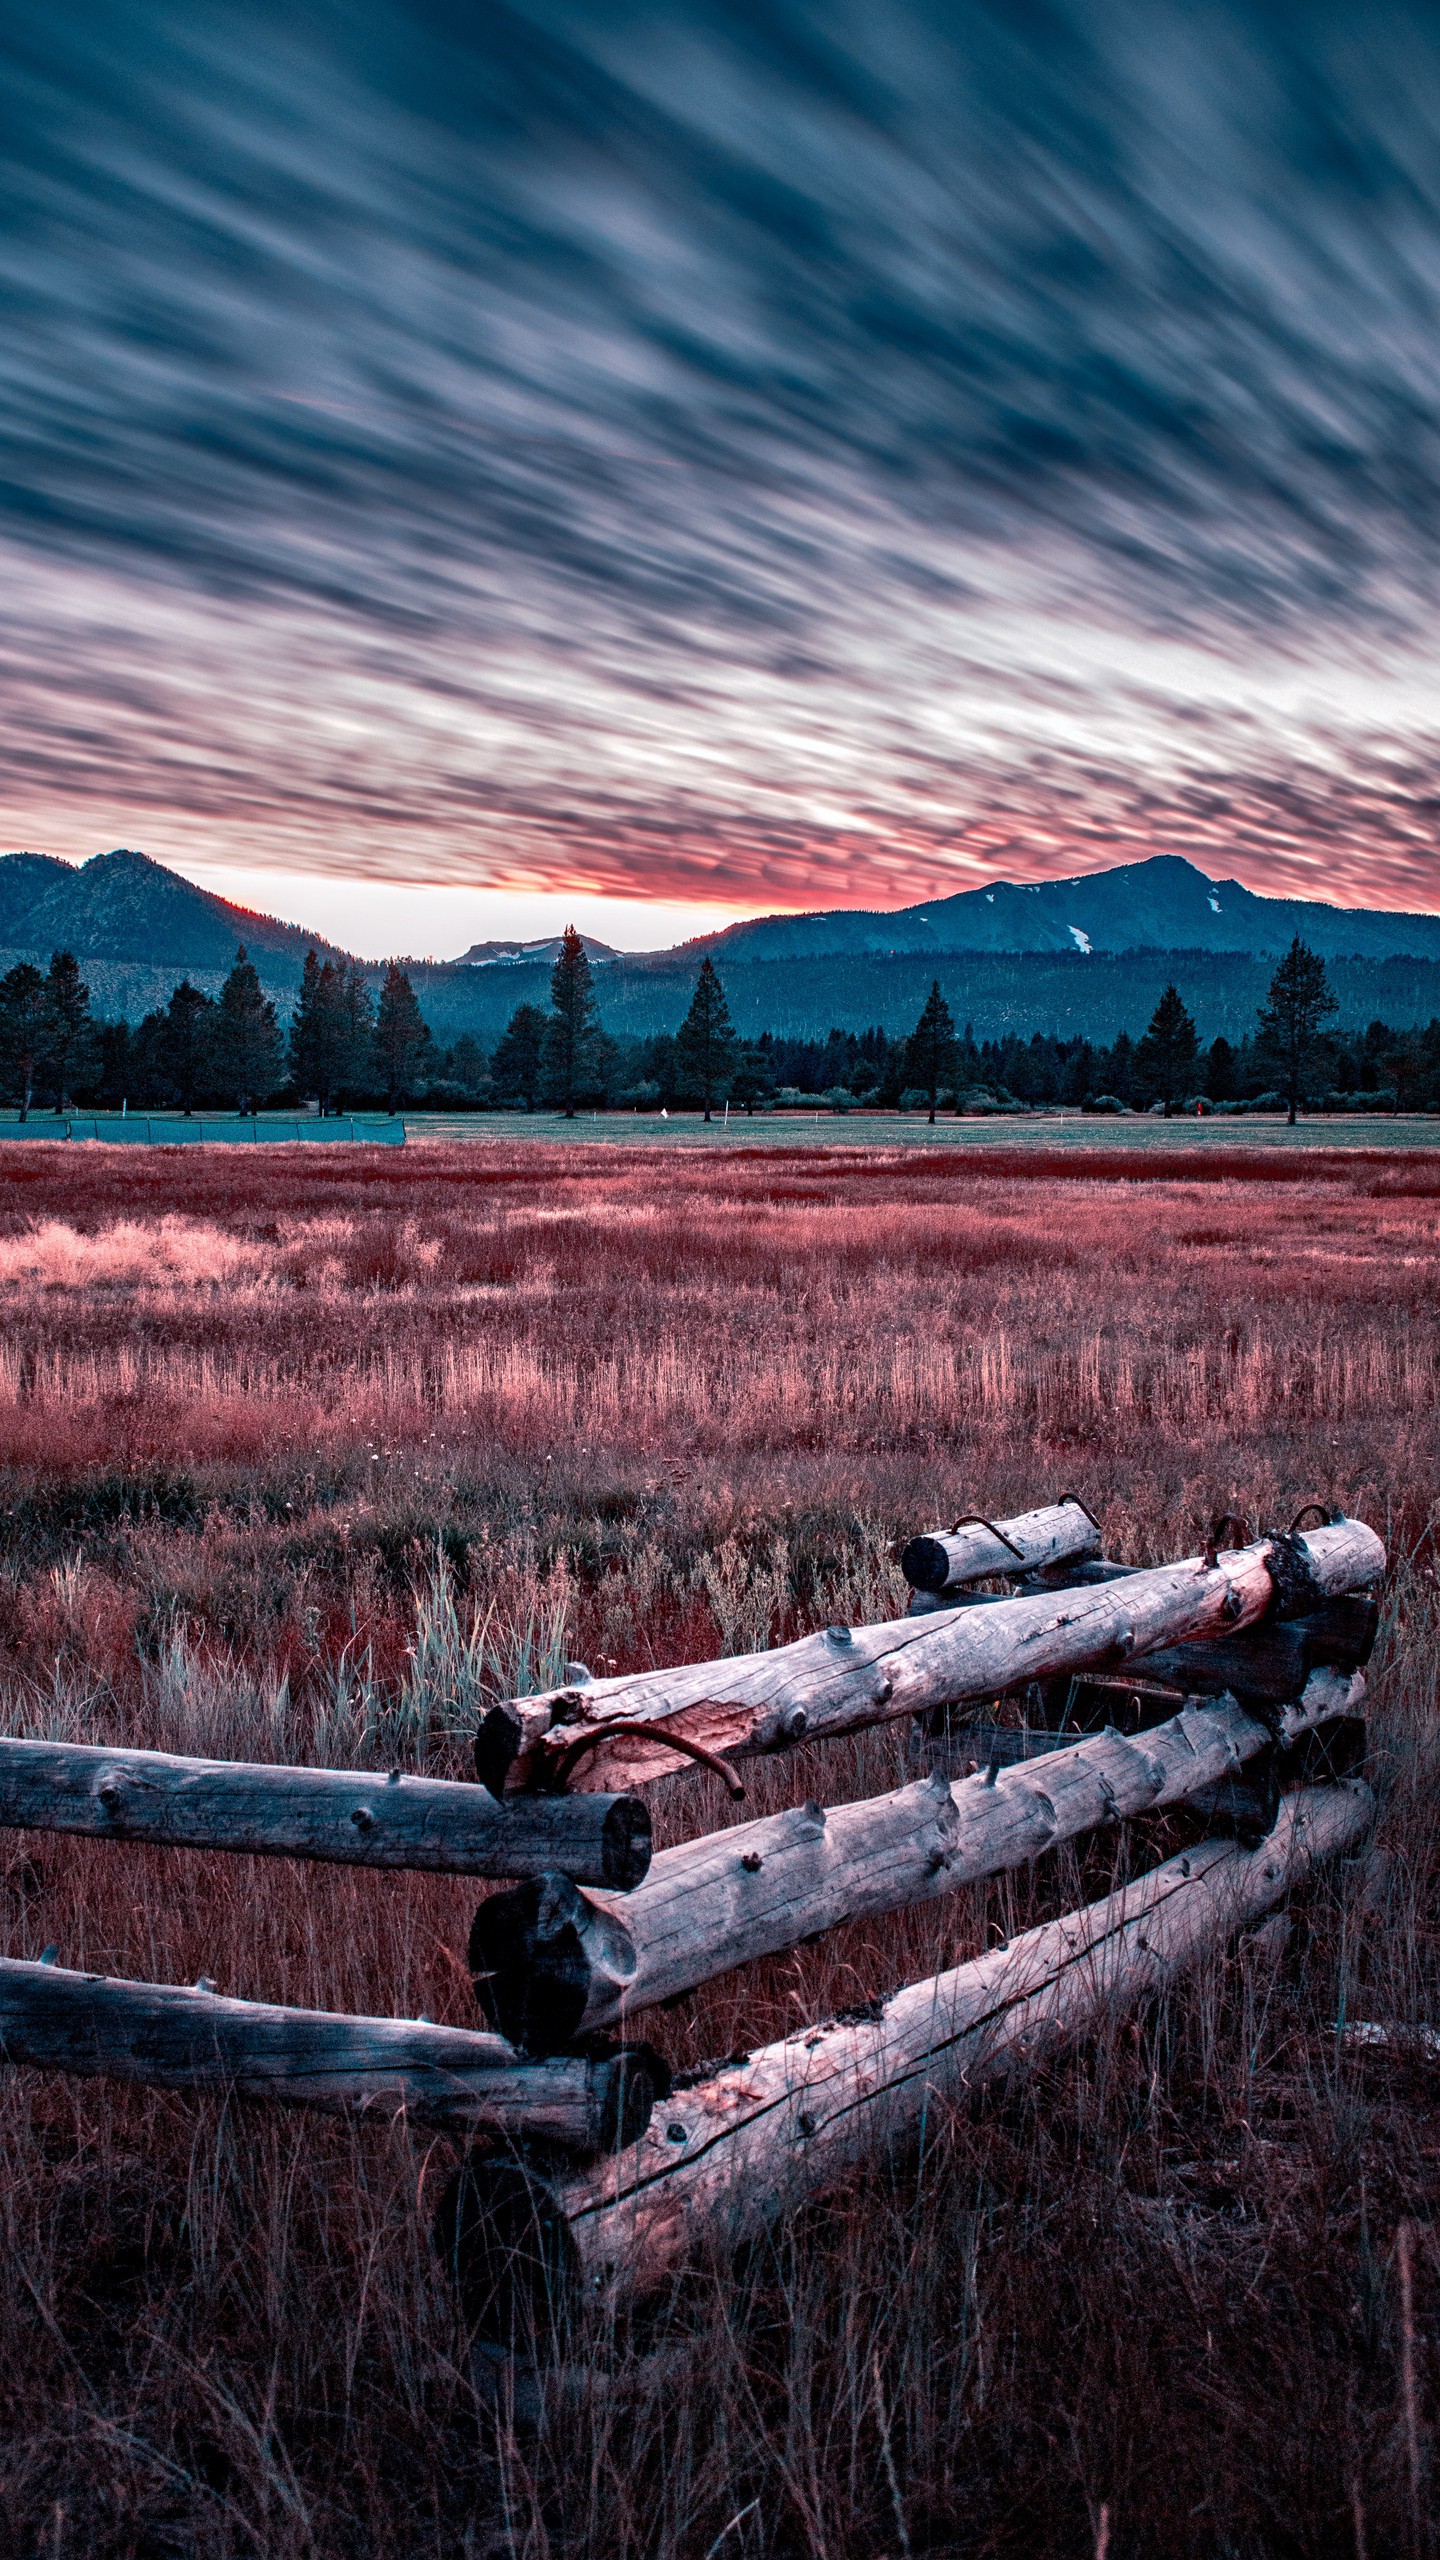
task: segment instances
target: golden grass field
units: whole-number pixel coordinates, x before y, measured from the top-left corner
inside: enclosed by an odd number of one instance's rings
[[[532,2433],[496,2426],[427,2231],[450,2148],[418,2134],[9,2073],[0,2100],[7,2285],[0,2321],[0,2519],[17,2554],[593,2554],[616,2560],[948,2553],[1275,2554],[1426,2551],[1440,2289],[1433,2067],[1338,2046],[1337,2015],[1439,2020],[1434,1786],[1440,1772],[1433,1533],[1440,1496],[1440,1158],[1405,1149],[1223,1146],[1196,1146],[676,1146],[414,1142],[405,1151],[0,1149],[0,1676],[7,1728],[265,1758],[422,1765],[459,1775],[477,1708],[578,1655],[598,1670],[704,1657],[903,1607],[894,1538],[973,1508],[1000,1514],[1073,1488],[1102,1516],[1108,1551],[1138,1562],[1191,1551],[1216,1512],[1282,1525],[1312,1495],[1341,1501],[1388,1537],[1394,1568],[1373,1692],[1382,1820],[1374,1849],[1306,1896],[1279,1971],[1219,1962],[1179,2000],[983,2112],[960,2114],[747,2257],[694,2271],[623,2331],[579,2337]],[[463,1948],[477,1890],[457,1883],[9,1835],[0,1881],[6,1952],[301,2003],[474,2022]],[[683,2067],[885,1992],[1156,1857],[1184,1831],[1157,1821],[915,1915],[853,1927],[695,1994],[643,2027]],[[745,1811],[892,1782],[901,1744],[881,1735],[763,1765]],[[658,1792],[662,1838],[726,1818],[705,1779]],[[1407,2323],[1396,2270],[1401,2228],[1415,2274]]]

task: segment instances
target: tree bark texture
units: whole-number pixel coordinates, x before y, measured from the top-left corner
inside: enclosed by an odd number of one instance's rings
[[[1215,1788],[1273,1741],[1275,1728],[1226,1698],[1181,1713],[1129,1739],[1112,1730],[1080,1738],[1050,1754],[951,1782],[942,1774],[827,1812],[813,1802],[661,1851],[643,1885],[626,1897],[581,1892],[563,1875],[527,1882],[482,1903],[471,1934],[470,1955],[481,2010],[498,2030],[531,2051],[548,2051],[853,1918],[925,1903],[1033,1860],[1061,1842]],[[1355,1713],[1352,1675],[1345,1675],[1339,1706],[1320,1677],[1308,1711],[1297,1703],[1286,1740],[1338,1713]]]
[[[556,1871],[622,1890],[643,1878],[650,1860],[651,1816],[641,1800],[625,1795],[497,1800],[482,1786],[391,1773],[359,1773],[189,1759],[160,1753],[0,1737],[0,1826],[68,1831],[115,1840],[294,1857],[372,1867],[507,1878]]]
[[[407,2020],[347,2016],[223,1998],[206,1989],[138,1983],[80,1973],[44,1963],[0,1959],[0,2052],[6,2062],[182,2089],[227,2092],[338,2113],[404,2114],[454,2133],[500,2132],[514,2140],[547,2141],[584,2153],[637,2138],[648,2120],[654,2091],[641,2056],[522,2061],[499,2036]]]
[[[508,1781],[545,1785],[563,1771],[572,1789],[635,1786],[675,1772],[678,1762],[652,1727],[662,1726],[731,1759],[788,1748],[801,1738],[827,1738],[943,1705],[982,1700],[1032,1680],[1130,1665],[1161,1646],[1233,1633],[1271,1612],[1285,1618],[1313,1612],[1327,1597],[1377,1582],[1385,1567],[1385,1549],[1372,1529],[1343,1520],[1302,1535],[1286,1534],[1211,1558],[1195,1558],[1092,1587],[1022,1597],[868,1627],[835,1627],[763,1653],[599,1680],[535,1698],[513,1700],[495,1713],[508,1719],[514,1756]],[[574,1749],[595,1726],[615,1723],[634,1729],[601,1740],[572,1763]]]
[[[992,1576],[1025,1574],[1100,1554],[1101,1532],[1082,1505],[1068,1500],[994,1523],[979,1521],[962,1522],[949,1532],[937,1531],[910,1539],[900,1555],[901,1570],[913,1588],[934,1592],[955,1589]]]
[[[650,2292],[697,2251],[737,2242],[830,2186],[877,2146],[911,2135],[928,2113],[963,2102],[1015,2067],[1052,2053],[1163,1990],[1233,1933],[1272,1908],[1317,1860],[1354,1846],[1370,1824],[1374,1802],[1364,1782],[1352,1779],[1286,1796],[1275,1831],[1255,1850],[1217,1839],[1170,1859],[1122,1891],[892,1997],[874,2018],[838,2022],[788,2037],[667,2098],[636,2146],[556,2186],[530,2185],[531,2261],[542,2262],[547,2283],[594,2302]],[[463,2282],[504,2319],[505,2270],[487,2250],[486,2163],[473,2166]],[[507,2247],[517,2226],[513,2195],[497,2188]]]

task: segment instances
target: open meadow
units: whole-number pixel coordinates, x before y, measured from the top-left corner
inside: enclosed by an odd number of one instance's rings
[[[0,2089],[0,2219],[10,2276],[0,2308],[0,2517],[16,2554],[488,2555],[523,2560],[849,2560],[849,2554],[1414,2555],[1430,2550],[1430,2438],[1440,2412],[1440,2160],[1434,2064],[1340,2046],[1337,2019],[1440,2020],[1436,1524],[1440,1514],[1440,1154],[1390,1146],[1181,1142],[1170,1123],[1160,1144],[1011,1141],[919,1149],[816,1128],[651,1151],[606,1143],[412,1142],[405,1150],[0,1148],[0,1676],[5,1730],[245,1757],[468,1773],[468,1735],[490,1698],[560,1679],[568,1656],[607,1672],[700,1658],[904,1610],[894,1540],[974,1509],[996,1516],[1074,1490],[1102,1518],[1106,1553],[1141,1563],[1195,1551],[1218,1513],[1282,1527],[1313,1496],[1361,1515],[1389,1541],[1393,1569],[1372,1683],[1381,1822],[1373,1846],[1303,1894],[1283,1959],[1215,1961],[1178,1997],[982,2109],[929,2119],[922,2158],[897,2153],[733,2265],[698,2266],[642,2312],[578,2336],[533,2430],[511,2428],[477,2384],[429,2223],[454,2153],[436,2136],[7,2071]],[[462,1882],[6,1834],[0,1844],[4,1952],[307,2005],[475,2023],[464,1943],[480,1890]],[[875,1999],[1199,1835],[1160,1817],[921,1911],[851,1926],[692,1994],[640,2026],[680,2069]],[[894,1730],[747,1767],[747,1811],[870,1794],[902,1773]],[[715,1780],[655,1790],[661,1841],[731,1818]]]

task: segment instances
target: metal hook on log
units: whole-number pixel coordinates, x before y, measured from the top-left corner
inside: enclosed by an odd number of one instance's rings
[[[1205,1544],[1204,1561],[1206,1568],[1213,1570],[1217,1561],[1222,1536],[1227,1531],[1238,1533],[1231,1540],[1231,1550],[1245,1547],[1249,1542],[1249,1534],[1246,1524],[1239,1515],[1228,1512],[1218,1516],[1212,1524]]]
[[[1310,1513],[1317,1514],[1318,1525],[1332,1525],[1345,1516],[1336,1506],[1327,1504],[1317,1499],[1313,1499],[1302,1505],[1289,1524],[1288,1534],[1293,1535],[1300,1531]]]
[[[1103,1535],[1102,1524],[1083,1498],[1071,1491],[1066,1491],[1057,1498],[1060,1505],[1072,1505],[1081,1511],[1098,1533]]]
[[[949,1534],[954,1535],[964,1526],[975,1525],[985,1528],[1003,1546],[1024,1565],[1025,1559],[1022,1549],[993,1521],[986,1516],[973,1511],[962,1515],[952,1523]]]
[[[722,1779],[732,1799],[743,1801],[746,1791],[732,1767],[718,1755],[697,1742],[659,1727],[647,1725],[644,1729],[646,1740],[660,1743],[704,1766]],[[632,1720],[620,1719],[590,1727],[571,1745],[555,1768],[552,1783],[554,1792],[564,1794],[570,1775],[582,1756],[603,1741],[620,1737],[634,1738],[635,1726]]]

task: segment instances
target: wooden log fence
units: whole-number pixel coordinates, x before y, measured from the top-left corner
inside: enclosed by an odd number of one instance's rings
[[[1312,1614],[1330,1597],[1374,1584],[1384,1570],[1385,1547],[1364,1523],[1341,1519],[1302,1535],[1293,1532],[1099,1584],[859,1628],[837,1626],[765,1652],[571,1685],[538,1698],[513,1699],[486,1717],[477,1745],[477,1764],[490,1768],[492,1783],[544,1785],[560,1774],[573,1790],[640,1785],[677,1769],[664,1735],[731,1760],[843,1734],[945,1705],[982,1700],[1035,1680],[1129,1665],[1165,1646],[1232,1634],[1272,1613],[1282,1620]]]
[[[516,1878],[561,1870],[580,1880],[623,1890],[641,1881],[651,1861],[651,1819],[643,1800],[624,1794],[545,1798],[516,1796],[499,1803],[485,1787],[401,1773],[366,1773],[194,1759],[153,1752],[0,1737],[0,1827],[43,1828],[121,1841],[490,1878]]]
[[[629,1896],[586,1893],[560,1874],[529,1882],[482,1902],[471,1933],[470,1959],[481,2010],[500,2031],[529,2050],[548,2051],[851,1919],[912,1907],[1034,1860],[1059,1843],[1212,1790],[1275,1741],[1277,1720],[1265,1722],[1223,1697],[1127,1738],[1113,1728],[1075,1740],[1049,1754],[951,1783],[939,1774],[880,1796],[829,1809],[810,1803],[678,1845],[657,1855],[645,1882]],[[1283,1721],[1286,1741],[1359,1706],[1364,1678],[1317,1674]]]
[[[1217,1839],[1169,1859],[1117,1894],[1021,1935],[1008,1945],[899,1992],[875,2016],[806,2030],[761,2049],[663,2102],[640,2142],[568,2180],[541,2182],[511,2160],[469,2162],[448,2196],[441,2229],[477,2329],[505,2343],[524,2333],[535,2311],[647,2293],[691,2255],[739,2240],[826,2187],[875,2147],[911,2132],[930,2110],[971,2100],[999,2075],[1053,2052],[1156,1993],[1279,1901],[1318,1861],[1354,1846],[1372,1819],[1372,1796],[1360,1779],[1297,1790],[1285,1799],[1274,1832],[1255,1850]]]
[[[392,2018],[333,2014],[221,1997],[211,1990],[110,1979],[41,1962],[0,1959],[0,2054],[5,2061],[184,2090],[212,2090],[338,2113],[401,2114],[462,2137],[485,2131],[587,2153],[636,2140],[647,2125],[657,2089],[645,2054],[520,2059],[508,2041],[489,2033]]]
[[[1342,1595],[1304,1618],[1254,1627],[1238,1636],[1221,1636],[1206,1643],[1166,1646],[1144,1657],[1144,1679],[1190,1694],[1214,1696],[1228,1689],[1243,1699],[1281,1704],[1298,1698],[1315,1669],[1354,1671],[1368,1661],[1377,1633],[1378,1609],[1373,1598],[1358,1593]]]
[[[476,1741],[481,1785],[0,1738],[0,1824],[128,1842],[512,1880],[478,1912],[469,1952],[486,2031],[301,2009],[0,1959],[0,2055],[6,2062],[419,2122],[493,2150],[468,2162],[446,2205],[448,2240],[480,2326],[502,2336],[547,2287],[592,2299],[646,2291],[697,2245],[752,2229],[924,2114],[1158,1989],[1365,1828],[1371,1799],[1353,1776],[1302,1787],[1279,1802],[1276,1746],[1358,1713],[1384,1547],[1365,1525],[1341,1518],[1152,1570],[1108,1563],[1089,1512],[1070,1499],[1002,1522],[967,1521],[906,1557],[944,1604],[926,1616],[817,1634],[760,1654],[569,1686],[493,1710]],[[1105,1900],[903,1992],[872,2014],[785,2038],[674,2097],[650,2049],[610,2047],[601,2031],[725,1971],[852,1919],[930,1900],[1130,1816],[1244,1787],[1259,1767],[1263,1842],[1210,1839]],[[697,1758],[729,1763],[888,1721],[963,1707],[1066,1675],[1104,1686],[1122,1671],[1146,1689],[1141,1731],[1042,1736],[1053,1748],[956,1777],[950,1768],[858,1805],[804,1805],[651,1855],[650,1814],[631,1789]],[[1031,1587],[978,1605],[971,1584],[1002,1573]],[[563,2152],[595,2164],[542,2174],[540,2162]]]
[[[902,1572],[914,1588],[937,1594],[996,1576],[1027,1574],[1099,1555],[1102,1537],[1098,1524],[1083,1504],[1070,1499],[994,1523],[976,1518],[956,1524],[950,1532],[935,1532],[909,1540],[899,1558]]]

